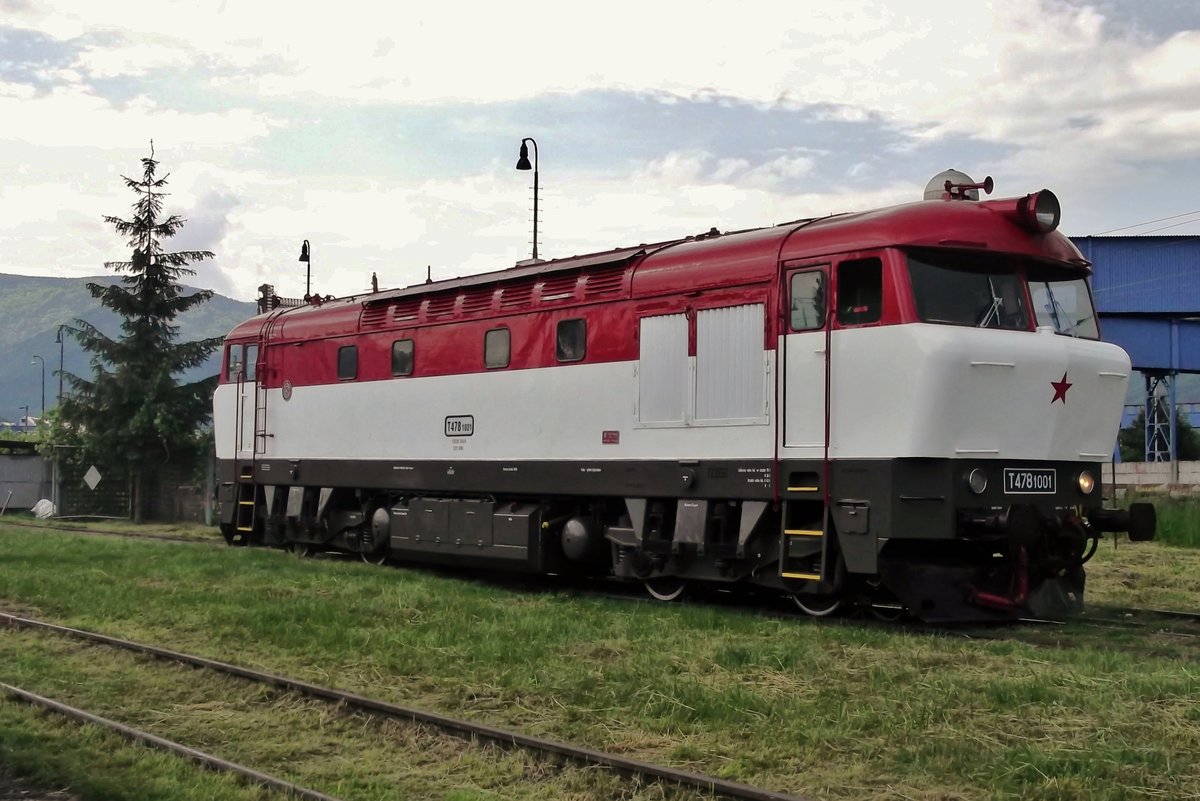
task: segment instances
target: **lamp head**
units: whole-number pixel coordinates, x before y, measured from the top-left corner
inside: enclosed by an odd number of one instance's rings
[[[303,262],[310,262],[310,253],[309,242],[307,239],[303,241],[301,252],[298,261]]]
[[[527,171],[533,168],[528,157],[528,148],[524,140],[521,142],[519,154],[519,159],[516,165],[516,170]]]

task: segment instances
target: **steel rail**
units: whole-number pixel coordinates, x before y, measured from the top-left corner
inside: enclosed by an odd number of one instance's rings
[[[584,765],[609,769],[623,775],[664,782],[739,801],[811,801],[793,795],[768,790],[703,774],[680,770],[558,741],[379,700],[237,665],[88,631],[0,612],[0,621],[17,628],[39,629],[188,665],[208,669],[331,702],[374,715],[424,724],[460,737],[489,741],[507,747],[518,747],[534,753],[558,756]]]
[[[206,768],[235,775],[252,783],[283,792],[294,797],[314,801],[340,801],[340,799],[275,777],[213,755],[88,712],[5,683],[0,683],[0,690],[17,699],[52,711],[75,720],[104,728],[130,740],[178,755],[197,763]]]

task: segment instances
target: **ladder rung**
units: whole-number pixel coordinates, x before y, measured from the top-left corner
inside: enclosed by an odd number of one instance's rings
[[[822,578],[818,574],[784,572],[780,574],[784,578],[809,580],[818,581]]]
[[[791,486],[787,487],[787,492],[815,492],[819,491],[819,487],[815,486],[806,486],[792,487]]]
[[[236,530],[238,531],[251,532],[253,531],[253,526],[248,527],[238,526]]]
[[[820,530],[796,529],[789,529],[785,530],[785,535],[794,536],[820,537],[824,536],[824,532]]]
[[[239,501],[239,505],[246,506],[254,506],[256,502],[252,501]]]

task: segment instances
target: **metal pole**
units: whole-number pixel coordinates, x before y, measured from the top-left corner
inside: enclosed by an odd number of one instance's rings
[[[538,160],[538,152],[536,142],[534,142],[534,158],[533,209],[533,241],[532,256],[534,260],[538,259],[538,216],[539,176],[537,164]]]
[[[538,197],[539,193],[538,174],[538,147],[535,139],[526,137],[522,139],[519,159],[515,169],[524,171],[530,169],[530,164],[528,159],[526,142],[533,145],[534,154],[532,166],[534,177],[533,189],[534,193],[533,220],[533,241],[532,256],[533,260],[538,260]]]
[[[64,349],[65,351],[65,340],[63,336],[63,325],[59,325],[58,329],[57,342],[60,346],[59,382],[58,397],[58,405],[61,406],[63,395]]]
[[[41,417],[44,417],[45,413],[45,365],[44,358],[35,354],[32,358],[37,360],[40,364],[41,368]]]

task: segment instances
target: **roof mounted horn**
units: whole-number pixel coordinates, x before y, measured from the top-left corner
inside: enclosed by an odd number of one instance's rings
[[[994,185],[993,180],[990,176],[986,177],[982,183],[976,183],[966,174],[953,169],[948,169],[933,177],[926,186],[923,196],[925,200],[967,200],[978,201],[980,188],[987,194],[991,195]]]

